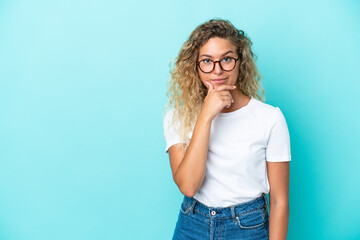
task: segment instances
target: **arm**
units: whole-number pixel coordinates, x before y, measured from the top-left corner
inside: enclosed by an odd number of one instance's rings
[[[196,122],[190,142],[185,154],[181,150],[181,146],[175,145],[169,148],[169,155],[173,178],[182,193],[189,197],[193,197],[200,187],[204,179],[206,171],[206,164],[210,134],[211,124],[217,113],[221,111],[225,106],[230,107],[233,100],[229,90],[234,90],[236,87],[229,85],[224,85],[220,86],[215,90],[213,85],[209,83],[208,88],[208,92],[203,106]]]
[[[290,172],[289,170],[290,166],[290,162],[267,162],[267,170],[270,187],[270,191],[269,195],[270,201],[269,227],[269,240],[286,240],[288,228],[289,214],[290,213],[289,206],[289,178]]]
[[[174,182],[176,183],[182,193],[187,196],[190,197],[194,196],[197,191],[200,187],[204,179],[205,174],[206,170],[206,163],[210,131],[211,124],[212,120],[205,117],[204,115],[200,114],[195,125],[193,133],[187,150],[185,154],[181,151],[181,146],[175,145],[169,148],[169,153],[170,163],[173,175]]]

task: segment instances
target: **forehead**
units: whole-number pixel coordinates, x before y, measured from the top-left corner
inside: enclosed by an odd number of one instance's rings
[[[199,49],[199,56],[201,56],[203,54],[214,56],[220,55],[226,52],[231,51],[236,52],[236,47],[227,39],[216,37],[214,37],[210,39]]]

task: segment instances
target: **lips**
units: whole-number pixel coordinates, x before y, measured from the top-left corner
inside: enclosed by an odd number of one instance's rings
[[[218,84],[225,83],[226,82],[226,78],[221,78],[223,79],[214,79],[212,80],[213,82]]]

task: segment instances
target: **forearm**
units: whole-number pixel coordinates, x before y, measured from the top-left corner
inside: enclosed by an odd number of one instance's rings
[[[289,214],[290,213],[289,206],[287,203],[270,203],[269,227],[269,240],[286,240],[288,228]]]
[[[204,179],[206,170],[206,164],[211,124],[212,121],[205,116],[200,113],[200,114],[195,125],[191,139],[183,160],[182,160],[177,169],[175,174],[174,179],[180,190],[183,194],[192,197],[197,191],[201,185]]]

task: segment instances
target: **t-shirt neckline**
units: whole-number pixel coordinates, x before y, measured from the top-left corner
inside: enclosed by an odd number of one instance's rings
[[[222,118],[231,118],[239,115],[240,114],[241,114],[248,109],[249,109],[255,100],[252,95],[250,99],[250,100],[247,105],[244,106],[234,111],[226,113],[218,113],[217,117]]]

